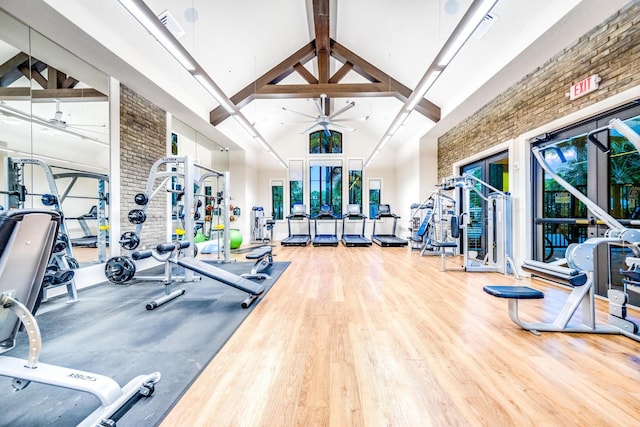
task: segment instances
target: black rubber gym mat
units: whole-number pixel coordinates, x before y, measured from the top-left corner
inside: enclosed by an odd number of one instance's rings
[[[109,282],[79,291],[80,301],[69,305],[64,297],[43,303],[36,316],[44,342],[40,362],[93,372],[113,378],[122,386],[135,376],[158,371],[163,375],[150,398],[143,398],[133,405],[117,422],[118,427],[135,426],[156,426],[272,286],[288,266],[289,262],[275,262],[269,272],[271,278],[261,282],[266,288],[265,293],[248,309],[241,309],[241,303],[247,294],[209,279],[173,286],[186,288],[186,294],[152,311],[146,311],[145,304],[165,294],[161,282],[133,281],[123,285],[116,285]],[[0,426],[73,426],[80,422],[99,405],[98,399],[90,394],[42,384],[32,383],[22,391],[14,392],[10,378],[0,377]],[[16,347],[4,355],[23,358],[27,355],[27,334],[20,331]],[[253,262],[214,264],[236,274],[249,273]],[[162,274],[163,267],[145,271],[141,274]]]

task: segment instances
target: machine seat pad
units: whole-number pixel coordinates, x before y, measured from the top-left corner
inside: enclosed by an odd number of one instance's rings
[[[196,259],[192,257],[185,257],[177,260],[177,265],[193,271],[197,273],[210,278],[216,280],[240,290],[255,295],[259,295],[263,293],[265,289],[264,286],[229,272],[220,268]]]
[[[458,243],[456,242],[431,242],[431,246],[439,248],[448,247],[458,247]]]
[[[640,271],[639,271],[632,269],[628,270],[620,269],[620,274],[621,274],[625,277],[626,277],[635,282],[640,282]]]
[[[257,248],[246,254],[246,259],[260,259],[272,253],[272,247],[270,246],[262,246]]]
[[[489,294],[500,298],[519,299],[539,299],[544,298],[544,293],[538,290],[525,286],[510,286],[488,285],[483,287],[484,291]]]

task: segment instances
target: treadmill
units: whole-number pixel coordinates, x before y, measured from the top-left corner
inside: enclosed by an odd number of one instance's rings
[[[373,225],[372,240],[374,242],[380,246],[385,247],[400,247],[408,245],[408,241],[396,236],[396,231],[397,221],[400,217],[392,213],[391,212],[389,204],[380,204],[379,207],[378,214],[374,219]],[[394,220],[389,222],[391,224],[389,232],[388,234],[378,233],[376,231],[376,227],[380,220],[384,220],[386,217]]]
[[[346,247],[363,247],[372,246],[372,241],[364,236],[365,231],[366,219],[367,217],[361,213],[360,204],[349,204],[347,207],[347,213],[343,215],[342,242]],[[363,225],[360,233],[346,233],[348,223],[353,223],[359,222]]]
[[[330,205],[322,205],[319,213],[314,219],[314,237],[312,242],[313,246],[338,246],[339,241],[337,235],[337,225],[338,219],[333,213]],[[318,234],[318,222],[323,223],[323,221],[326,228],[328,221],[332,221],[334,225],[334,229],[333,234]]]
[[[306,206],[302,204],[295,204],[293,206],[291,215],[287,215],[288,229],[289,236],[281,241],[281,246],[306,246],[311,240],[311,227],[309,217],[306,213]],[[306,222],[307,228],[307,234],[301,233],[296,234],[292,233],[292,222],[300,224]]]

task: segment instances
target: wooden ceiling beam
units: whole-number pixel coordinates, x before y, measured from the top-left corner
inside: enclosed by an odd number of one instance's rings
[[[347,63],[343,64],[341,68],[329,79],[329,83],[338,83],[353,69],[353,65],[351,63],[347,62]]]
[[[315,84],[319,83],[317,78],[302,65],[302,64],[299,63],[294,66],[295,71],[299,74],[310,84]]]
[[[26,87],[18,87],[14,88],[0,88],[0,99],[31,99],[33,103],[50,102],[56,99],[64,100],[66,102],[87,102],[108,101],[108,96],[95,89],[90,88],[78,89],[33,89]]]
[[[395,97],[405,103],[407,99],[411,94],[412,90],[368,62],[337,42],[332,39],[331,44],[332,56],[341,62],[353,64],[353,70],[368,80],[373,81],[377,81],[388,85],[388,90],[395,92]],[[419,112],[434,122],[438,122],[441,117],[441,112],[438,106],[423,98],[416,107],[415,110]]]
[[[413,91],[331,38],[329,32],[329,0],[313,0],[314,27],[316,38],[230,98],[233,104],[240,109],[255,99],[318,98],[323,94],[329,98],[393,96],[405,103]],[[414,109],[435,122],[440,120],[440,107],[423,98]],[[216,126],[231,115],[220,106],[210,112],[210,123]],[[352,69],[371,83],[349,84],[339,83]],[[291,84],[277,84],[296,71],[308,84],[295,85]],[[315,56],[317,58],[318,76],[314,76],[303,65]],[[330,56],[344,64],[332,77],[330,73]],[[325,114],[329,114],[330,103],[326,102]]]
[[[330,19],[330,13],[329,0],[313,0],[313,6],[314,26],[316,46],[316,54],[318,73],[318,83],[323,84],[328,83],[330,79]],[[330,113],[330,100],[328,96],[324,103],[324,114],[328,116]]]
[[[284,60],[253,82],[248,85],[229,99],[239,108],[242,108],[253,100],[256,90],[268,84],[277,84],[295,71],[296,64],[304,64],[310,60],[315,56],[315,42],[310,42]],[[210,123],[216,126],[231,115],[222,107],[220,106],[210,112]]]
[[[325,94],[329,97],[334,98],[363,97],[376,97],[395,96],[395,91],[389,91],[388,86],[382,83],[348,83],[342,84],[320,83],[315,85],[299,84],[273,85],[268,85],[261,88],[256,92],[255,99],[280,99],[303,98],[319,98],[321,94]]]
[[[7,87],[22,77],[23,73],[19,69],[20,66],[28,67],[29,61],[29,57],[26,53],[20,52],[8,60],[4,63],[0,65],[0,87]]]

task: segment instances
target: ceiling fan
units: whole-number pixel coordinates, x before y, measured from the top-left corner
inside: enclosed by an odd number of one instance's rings
[[[62,129],[74,129],[82,131],[89,131],[98,132],[87,128],[106,128],[106,124],[79,124],[69,123],[64,120],[64,114],[60,106],[60,101],[56,100],[56,110],[53,117],[47,120],[46,120],[49,124]]]
[[[355,129],[338,123],[339,122],[344,122],[360,120],[367,120],[369,116],[354,118],[344,118],[340,119],[336,117],[342,114],[355,106],[355,102],[353,101],[347,102],[347,105],[331,114],[327,115],[326,110],[327,94],[321,94],[319,99],[314,99],[313,101],[316,106],[318,112],[318,116],[314,116],[285,108],[287,107],[282,107],[283,110],[309,118],[310,120],[304,121],[299,123],[313,123],[310,127],[301,132],[302,134],[306,133],[319,126],[323,129],[326,135],[329,136],[330,134],[329,126],[336,128],[345,130],[350,132],[355,131]]]

